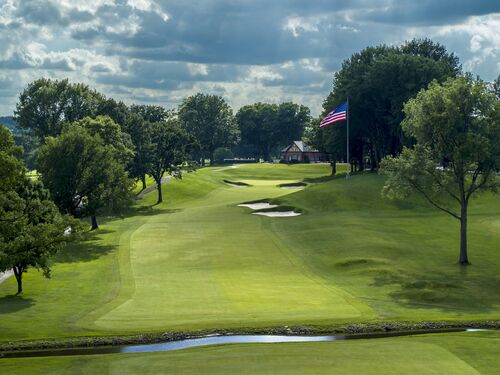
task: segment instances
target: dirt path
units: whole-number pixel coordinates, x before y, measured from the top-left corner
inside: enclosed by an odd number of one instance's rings
[[[136,198],[141,198],[145,195],[155,190],[156,190],[157,186],[156,182],[155,184],[145,189],[139,193],[137,194]],[[172,176],[164,176],[161,181],[161,185],[163,185],[169,181],[170,181],[171,177]]]

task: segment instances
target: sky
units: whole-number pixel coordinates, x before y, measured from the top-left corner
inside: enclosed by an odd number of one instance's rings
[[[41,77],[57,79],[68,78],[73,82],[83,82],[108,96],[128,103],[163,105],[167,108],[176,107],[185,97],[200,92],[223,96],[235,111],[241,106],[261,101],[275,103],[291,101],[309,106],[314,116],[320,113],[323,101],[332,88],[333,74],[350,55],[366,47],[383,44],[397,45],[413,38],[427,37],[443,44],[460,58],[463,68],[488,81],[495,79],[500,73],[500,1],[492,0],[231,0],[0,0],[0,115],[11,115],[20,94],[27,84]]]

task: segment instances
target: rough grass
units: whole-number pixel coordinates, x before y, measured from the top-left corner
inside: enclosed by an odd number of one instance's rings
[[[214,346],[162,353],[115,354],[111,355],[11,359],[0,359],[0,372],[11,375],[24,374],[65,374],[70,373],[121,374],[236,374],[415,374],[495,375],[500,367],[500,357],[498,353],[500,336],[499,332],[466,332],[407,337],[367,340],[309,343],[253,344],[235,344]]]

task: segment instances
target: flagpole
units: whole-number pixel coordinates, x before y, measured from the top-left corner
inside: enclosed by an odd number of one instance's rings
[[[349,145],[349,103],[349,99],[347,96],[347,109],[346,113],[347,117],[347,125],[346,123],[347,129],[346,143],[347,151],[347,157],[348,171],[347,169],[346,179],[349,179],[350,177],[350,164]]]

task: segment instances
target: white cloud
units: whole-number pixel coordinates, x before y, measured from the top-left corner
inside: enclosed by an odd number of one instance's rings
[[[319,20],[317,16],[315,20],[302,18],[303,17],[293,16],[287,18],[284,24],[283,29],[292,33],[294,37],[298,37],[304,32],[319,32],[318,26]]]

